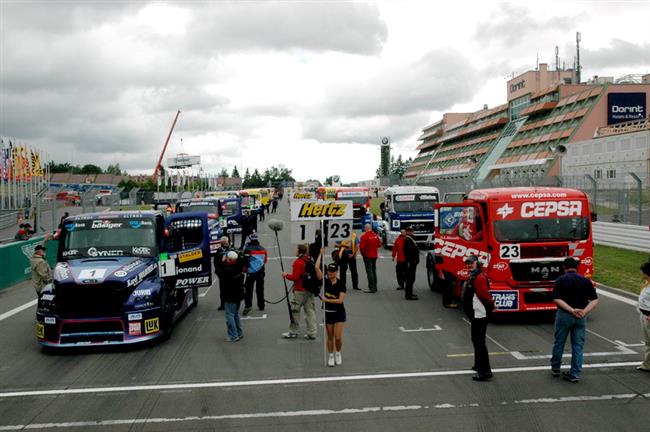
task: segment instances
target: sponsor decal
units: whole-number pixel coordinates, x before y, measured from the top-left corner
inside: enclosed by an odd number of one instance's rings
[[[96,268],[94,269],[84,269],[79,272],[78,277],[80,279],[93,279],[93,281],[96,279],[101,279],[103,278],[105,274],[107,269],[103,268]]]
[[[137,336],[141,335],[141,322],[136,322],[134,323],[129,323],[129,335],[132,336]]]
[[[52,294],[44,294],[41,296],[41,300],[47,301],[51,301],[55,299],[53,298],[56,297]]]
[[[502,310],[518,310],[519,308],[518,299],[519,293],[516,291],[490,291],[494,302],[497,309]]]
[[[514,208],[509,206],[506,202],[503,206],[496,210],[496,213],[502,217],[502,219],[504,219],[508,216],[514,212]]]
[[[560,273],[561,266],[559,264],[555,265],[544,265],[530,266],[530,273],[532,278],[535,275],[539,275],[543,279],[549,279],[552,273]]]
[[[527,218],[534,217],[547,217],[554,215],[559,217],[568,216],[577,216],[581,214],[582,210],[582,201],[542,201],[540,202],[526,202],[521,205],[521,217]]]
[[[127,276],[128,273],[126,271],[122,270],[117,270],[119,271],[115,271],[114,274],[117,277],[123,277]]]
[[[409,195],[396,195],[395,194],[394,199],[396,202],[409,201],[415,201],[415,195],[411,195],[413,194]]]
[[[142,297],[143,296],[147,296],[151,295],[151,290],[149,289],[141,289],[137,290],[134,290],[133,292],[133,296],[138,297],[138,296]]]
[[[37,338],[41,339],[44,338],[44,324],[38,323],[36,325],[36,334]]]
[[[157,265],[155,264],[151,264],[139,273],[133,278],[127,281],[127,287],[131,287],[137,285],[142,281],[151,273],[156,269]]]
[[[338,198],[349,197],[364,197],[368,196],[368,192],[360,191],[342,191],[337,193]]]
[[[497,263],[493,265],[493,269],[497,270],[498,271],[505,271],[508,267],[508,263],[503,261],[499,262],[497,262]]]
[[[123,251],[119,250],[110,250],[100,251],[95,248],[96,247],[92,247],[87,250],[87,254],[91,257],[102,257],[117,256],[121,256],[123,255]]]
[[[312,193],[304,192],[297,192],[293,194],[293,199],[302,199],[306,200],[314,198]]]
[[[646,108],[646,93],[635,92],[637,93],[608,93],[608,125],[624,122],[627,122],[644,119],[647,115]]]
[[[114,222],[110,220],[93,220],[92,222],[91,229],[112,229],[121,228],[123,224],[122,222]]]
[[[301,218],[335,217],[343,217],[348,204],[334,203],[321,204],[319,203],[305,203],[301,205],[298,215]]]
[[[140,259],[137,259],[131,263],[121,267],[119,271],[129,272],[134,269],[140,265],[144,263],[144,261]]]
[[[435,238],[434,241],[434,253],[451,258],[463,258],[470,255],[476,255],[486,266],[490,260],[490,255],[488,252],[465,246],[461,244],[457,244],[452,241]]]
[[[587,266],[591,266],[593,265],[593,261],[592,257],[588,257],[582,260],[582,264],[586,265]]]
[[[178,274],[184,273],[201,272],[202,270],[202,265],[198,265],[200,266],[181,268],[183,267],[178,268],[177,271]]]
[[[175,287],[187,287],[196,285],[201,284],[207,284],[210,277],[206,276],[204,277],[198,277],[181,279],[177,279]]]
[[[133,314],[128,314],[128,321],[138,321],[142,320],[142,313],[131,313]]]
[[[71,250],[65,250],[62,252],[62,256],[64,257],[78,255],[79,253],[79,251],[75,249]]]
[[[159,318],[153,318],[144,321],[144,325],[145,333],[148,334],[158,332],[160,329],[159,322]]]
[[[142,221],[138,220],[131,220],[130,219],[129,224],[131,227],[132,228],[137,229],[141,227],[142,225]]]
[[[142,246],[138,246],[140,247],[132,247],[132,253],[138,255],[150,255],[151,253],[151,248]]]
[[[417,198],[422,201],[428,201],[432,200],[437,201],[438,199],[437,195],[421,195]]]
[[[64,227],[67,231],[71,232],[78,228],[86,228],[86,223],[74,222],[73,223],[69,223],[64,225]]]
[[[201,249],[197,249],[192,251],[181,253],[178,256],[179,262],[182,263],[199,259],[203,257],[203,253]]]
[[[155,305],[151,302],[146,302],[144,303],[139,303],[134,306],[137,309],[141,309],[151,307]]]
[[[66,264],[60,263],[58,263],[55,268],[55,272],[57,280],[64,280],[69,278],[70,276],[70,272],[69,268]]]
[[[24,256],[26,256],[28,260],[33,256],[35,248],[38,243],[32,243],[25,245],[21,246],[21,250]]]
[[[56,324],[56,318],[54,317],[44,317],[44,320],[45,324]]]

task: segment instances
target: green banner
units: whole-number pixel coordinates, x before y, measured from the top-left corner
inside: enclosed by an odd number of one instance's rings
[[[0,260],[3,269],[0,273],[0,290],[4,289],[23,281],[31,279],[31,274],[30,259],[34,252],[35,246],[43,242],[44,236],[38,236],[25,241],[20,241],[3,245],[0,245]],[[58,246],[58,240],[51,240],[46,243],[47,255],[47,260],[53,267],[56,261],[56,254]]]

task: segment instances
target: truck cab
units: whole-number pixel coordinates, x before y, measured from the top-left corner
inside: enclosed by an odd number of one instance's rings
[[[382,232],[382,239],[386,247],[393,246],[402,229],[409,227],[413,228],[416,242],[430,245],[433,241],[434,229],[434,205],[439,202],[439,191],[436,187],[420,186],[395,186],[385,190],[384,195],[385,212]]]
[[[170,335],[174,324],[181,316],[198,303],[198,288],[211,286],[211,266],[207,217],[205,213],[194,212],[174,214],[166,217],[159,211],[125,211],[117,212],[84,214],[66,218],[60,234],[56,265],[53,272],[53,282],[44,287],[39,296],[36,317],[36,335],[39,344],[45,347],[69,347],[73,346],[130,344]]]
[[[352,201],[353,205],[353,228],[358,229],[362,228],[364,224],[371,221],[370,209],[370,195],[369,188],[363,187],[347,187],[343,188],[337,188],[335,198],[337,200],[345,200]]]
[[[430,287],[436,290],[440,271],[455,282],[455,297],[460,298],[463,283],[469,276],[463,261],[466,256],[477,255],[490,281],[490,291],[497,307],[497,312],[514,312],[556,310],[552,295],[555,279],[563,273],[562,261],[568,256],[580,260],[579,272],[587,277],[593,275],[593,244],[589,206],[586,194],[579,190],[560,188],[530,187],[487,189],[471,191],[462,203],[437,203],[434,251],[427,255],[427,273]]]

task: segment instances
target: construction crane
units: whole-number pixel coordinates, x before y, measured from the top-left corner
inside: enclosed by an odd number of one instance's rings
[[[152,179],[155,183],[157,181],[158,173],[159,172],[164,155],[175,126],[181,112],[182,111],[178,110],[174,119],[171,127],[166,139],[161,153],[153,174]]]

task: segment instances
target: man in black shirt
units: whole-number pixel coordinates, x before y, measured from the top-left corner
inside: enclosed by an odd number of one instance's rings
[[[416,277],[416,269],[419,262],[420,251],[414,238],[414,230],[410,227],[406,227],[405,232],[406,236],[404,240],[404,254],[406,259],[405,282],[405,300],[418,300],[418,296],[413,293],[413,288]]]
[[[564,260],[563,264],[565,273],[556,280],[553,292],[553,297],[558,309],[556,314],[554,335],[555,339],[552,352],[551,365],[553,376],[560,376],[560,372],[562,357],[566,340],[570,332],[571,342],[572,354],[570,371],[562,374],[565,380],[575,383],[579,382],[583,359],[583,352],[586,329],[586,316],[598,305],[598,298],[593,283],[588,279],[584,277],[577,272],[579,261],[570,257]]]

